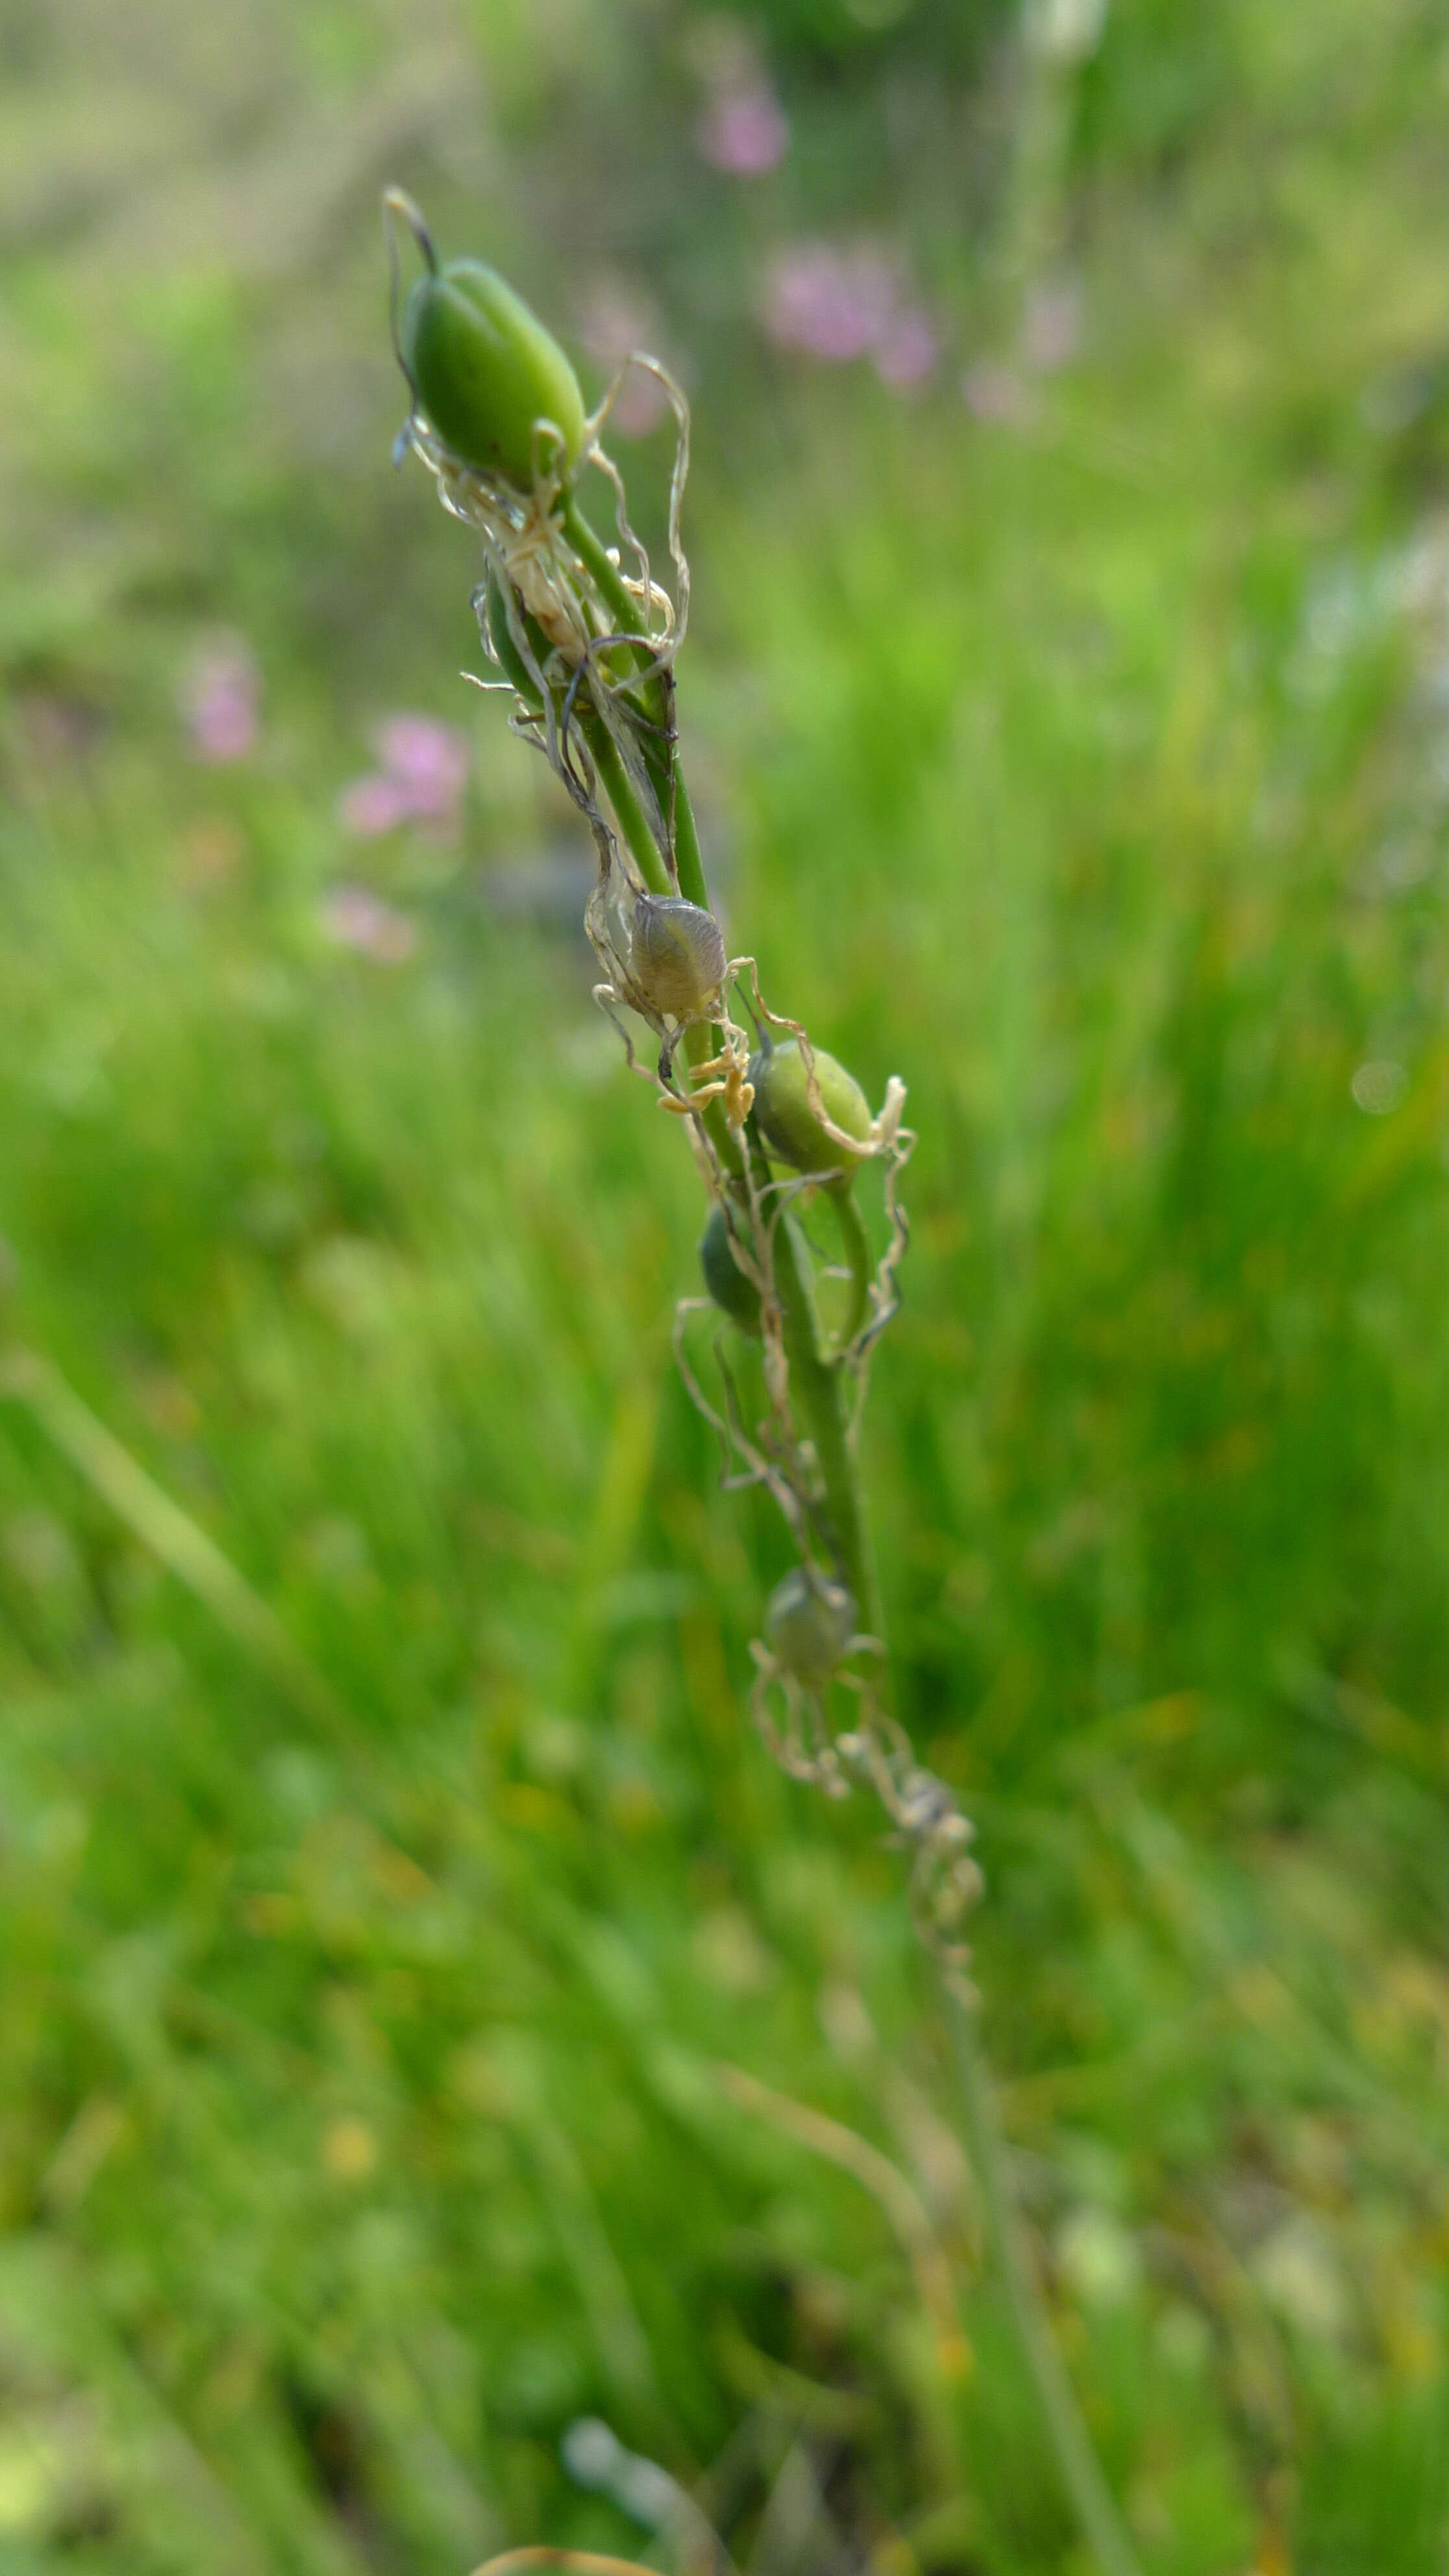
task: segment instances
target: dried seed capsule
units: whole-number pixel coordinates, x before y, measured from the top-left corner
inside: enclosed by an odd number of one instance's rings
[[[778,1663],[803,1683],[817,1683],[828,1679],[838,1666],[856,1629],[857,1608],[847,1587],[829,1582],[809,1567],[799,1565],[786,1575],[773,1591],[765,1616],[765,1640]]]
[[[755,1091],[754,1114],[767,1145],[781,1160],[808,1175],[853,1164],[854,1159],[825,1132],[810,1102],[806,1062],[797,1040],[793,1039],[752,1056],[749,1075]],[[864,1144],[870,1137],[872,1122],[865,1096],[852,1076],[833,1056],[818,1048],[812,1050],[814,1075],[824,1113],[835,1126]]]
[[[399,191],[389,191],[385,203],[409,223],[426,263],[426,273],[414,283],[404,302],[399,333],[399,356],[417,402],[438,437],[466,464],[527,490],[536,480],[535,423],[551,422],[562,437],[561,466],[574,464],[585,445],[585,409],[577,377],[562,348],[507,282],[483,262],[464,258],[439,266],[431,237],[416,207]]]
[[[759,1336],[762,1328],[760,1293],[754,1283],[739,1266],[731,1249],[732,1233],[723,1205],[715,1204],[699,1246],[699,1255],[706,1288],[711,1299],[738,1328],[753,1336]]]
[[[728,960],[719,925],[708,911],[679,897],[637,896],[632,920],[630,963],[634,982],[649,1008],[682,1024],[705,1017],[717,998]]]

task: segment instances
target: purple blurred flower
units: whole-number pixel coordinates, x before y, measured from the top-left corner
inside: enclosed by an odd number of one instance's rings
[[[938,352],[937,336],[928,314],[920,306],[905,306],[891,315],[877,341],[874,356],[877,371],[883,382],[900,390],[926,382],[933,370]]]
[[[421,821],[443,832],[456,827],[469,764],[467,741],[457,731],[429,717],[401,715],[389,719],[379,730],[375,743],[381,768],[353,782],[342,794],[339,811],[344,828],[357,837],[377,837],[409,821]]]
[[[768,272],[762,318],[767,335],[780,347],[796,348],[825,363],[844,363],[870,355],[883,382],[898,390],[924,383],[933,370],[939,348],[930,315],[906,294],[898,267],[887,255],[867,245],[846,250],[823,242],[801,242],[778,253]]]
[[[877,346],[891,322],[896,302],[895,278],[887,260],[871,250],[842,251],[820,243],[801,243],[777,255],[767,279],[764,328],[777,345],[797,348],[825,362],[843,363],[866,354]]]
[[[343,792],[338,810],[345,829],[355,837],[377,837],[395,828],[409,818],[410,808],[406,795],[397,781],[381,774],[369,774],[356,781]]]
[[[1036,286],[1027,299],[1022,324],[1022,358],[1028,367],[1039,373],[1053,373],[1069,365],[1078,353],[1082,332],[1082,299],[1080,289],[1069,280]]]
[[[411,957],[417,946],[415,925],[403,914],[357,884],[342,884],[332,889],[321,901],[319,912],[323,933],[337,945],[347,947],[379,964],[399,965]]]
[[[468,776],[469,754],[466,738],[452,728],[428,717],[399,716],[387,721],[378,735],[378,748],[384,773],[397,782],[410,799],[410,810],[421,818],[447,820],[454,817]]]
[[[980,361],[968,368],[962,376],[962,392],[967,408],[978,421],[997,426],[1018,428],[1026,426],[1034,415],[1034,399],[1023,379],[1012,367],[993,361]]]
[[[181,710],[195,758],[221,765],[246,757],[256,746],[259,728],[260,675],[250,650],[241,638],[221,640],[197,660],[184,685],[181,696]]]
[[[761,76],[736,84],[721,86],[712,97],[696,129],[696,144],[703,159],[717,169],[740,178],[764,175],[776,168],[784,157],[789,141],[789,124],[771,87]]]

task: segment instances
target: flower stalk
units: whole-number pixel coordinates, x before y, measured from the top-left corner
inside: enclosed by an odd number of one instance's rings
[[[873,1346],[898,1309],[896,1277],[908,1238],[896,1186],[914,1140],[903,1121],[905,1086],[893,1076],[874,1115],[855,1079],[794,1020],[765,1002],[753,956],[728,957],[713,911],[674,726],[674,664],[686,630],[690,579],[679,530],[689,433],[685,398],[654,359],[634,358],[665,386],[678,426],[667,533],[671,582],[660,583],[628,518],[624,480],[601,440],[622,376],[587,418],[568,359],[502,280],[472,261],[441,266],[421,214],[399,190],[388,190],[384,209],[411,232],[425,264],[397,319],[400,277],[393,230],[394,338],[414,399],[398,453],[413,452],[435,479],[442,504],[480,540],[485,574],[474,595],[481,639],[519,738],[546,758],[591,831],[598,866],[584,921],[602,973],[594,995],[620,1033],[627,1062],[687,1133],[712,1210],[702,1247],[705,1294],[679,1301],[674,1345],[687,1392],[718,1437],[725,1486],[762,1486],[780,1509],[797,1557],[765,1608],[750,1706],[764,1741],[786,1772],[838,1799],[858,1785],[875,1793],[909,1859],[913,1919],[944,1980],[967,2127],[1020,2339],[1061,2475],[1105,2576],[1135,2576],[1134,2562],[1046,2325],[1012,2202],[993,2098],[972,2023],[962,1924],[982,1891],[971,1827],[946,1784],[919,1764],[887,1701],[877,1582],[866,1521],[856,1438]],[[828,1327],[815,1289],[823,1269],[798,1215],[814,1195],[826,1199],[845,1260]],[[618,545],[605,545],[579,499],[586,469],[610,485]],[[879,1182],[886,1243],[877,1254],[855,1191],[866,1170]],[[512,2552],[497,2568],[598,2565],[561,2552]],[[715,1391],[705,1391],[698,1347],[708,1327]]]

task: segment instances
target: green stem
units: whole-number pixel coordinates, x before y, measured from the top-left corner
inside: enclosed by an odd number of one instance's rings
[[[880,1624],[877,1587],[849,1426],[849,1386],[838,1363],[824,1356],[814,1303],[788,1221],[782,1220],[775,1230],[774,1276],[781,1307],[785,1349],[802,1421],[814,1448],[824,1489],[824,1519],[845,1580],[856,1598],[864,1626],[873,1631]],[[647,885],[665,892],[660,855],[621,758],[601,722],[586,723],[586,739],[619,824]],[[610,610],[626,628],[637,623],[637,611],[597,535],[570,494],[564,504],[564,528]],[[688,900],[710,908],[695,820],[681,765],[675,759],[672,778],[679,891]],[[744,1189],[745,1153],[715,1100],[702,1113],[723,1169]],[[717,1050],[718,1041],[707,1028],[686,1033],[686,1059],[697,1064]],[[846,1239],[853,1275],[858,1278],[860,1258],[868,1258],[862,1231],[858,1248]],[[769,1178],[760,1156],[758,1178]]]
[[[1077,2399],[1055,2345],[1010,2184],[1006,2148],[993,2081],[980,2045],[973,2013],[949,1978],[943,1980],[946,2011],[971,2152],[992,2247],[1003,2276],[1014,2325],[1065,2490],[1104,2576],[1140,2576],[1138,2563],[1092,2445]]]
[[[650,890],[667,895],[674,889],[623,760],[607,728],[596,714],[584,713],[578,722],[621,827]],[[678,892],[707,911],[711,908],[692,807],[682,774],[676,762],[674,781],[675,852]],[[663,810],[669,782],[656,777],[655,782]]]
[[[673,888],[651,828],[636,795],[622,757],[602,720],[592,710],[579,715],[579,726],[622,831],[649,891],[667,896]]]
[[[846,1255],[851,1284],[850,1300],[839,1337],[842,1346],[848,1345],[865,1324],[869,1310],[869,1292],[874,1270],[867,1234],[853,1195],[852,1183],[847,1181],[832,1187],[828,1192]]]
[[[685,898],[705,909],[711,908],[694,814],[681,767],[676,757],[673,767],[675,854],[679,891]],[[664,781],[664,797],[666,814],[668,783]]]
[[[576,496],[571,491],[564,499],[562,518],[565,532],[623,633],[638,633],[640,625],[640,607],[630,596],[618,567],[611,560],[607,550],[579,506]]]
[[[946,1985],[947,2011],[971,2148],[992,2243],[1005,2283],[1014,2323],[1065,2490],[1105,2576],[1140,2576],[1136,2561],[1054,2342],[1012,2194],[994,2090],[970,2014],[955,1989]],[[838,1359],[826,1357],[807,1270],[787,1214],[775,1226],[773,1266],[792,1390],[817,1460],[824,1493],[823,1518],[843,1576],[855,1596],[864,1628],[880,1631],[878,1590],[849,1423],[850,1384]],[[663,892],[663,863],[622,761],[601,723],[587,735],[600,776],[647,885]],[[689,900],[710,908],[697,833],[684,777],[671,749],[645,755],[664,812],[672,790],[679,891]],[[564,527],[610,611],[625,632],[638,627],[638,612],[606,550],[570,493],[564,505]],[[848,1187],[831,1193],[853,1285],[843,1342],[852,1339],[868,1313],[871,1262],[865,1229]],[[746,1152],[759,1186],[769,1169],[753,1137],[743,1147],[715,1100],[702,1113],[723,1167],[744,1193]],[[686,1033],[685,1056],[698,1064],[718,1046],[711,1032],[701,1027]],[[658,723],[668,711],[665,691],[652,681],[643,692],[648,713]]]
[[[823,1515],[843,1579],[854,1596],[863,1629],[877,1634],[880,1616],[875,1568],[865,1518],[858,1467],[850,1437],[848,1408],[849,1384],[839,1362],[822,1356],[819,1327],[807,1277],[801,1265],[788,1218],[782,1218],[774,1233],[774,1279],[782,1314],[783,1335],[792,1393],[814,1449],[824,1489]]]
[[[668,894],[670,885],[652,832],[629,779],[623,760],[602,722],[595,716],[584,716],[579,721],[621,829],[647,886],[656,893]],[[732,1178],[743,1183],[744,1157],[738,1139],[727,1124],[717,1099],[705,1105],[702,1115],[722,1164]],[[703,1025],[686,1031],[683,1047],[688,1061],[699,1064],[717,1051],[718,1039]]]
[[[642,747],[662,809],[667,816],[672,801],[679,891],[685,898],[708,910],[709,900],[695,818],[680,764],[668,748],[650,749],[646,741]],[[574,493],[565,498],[562,515],[565,532],[622,632],[637,631],[640,617],[638,605],[630,596],[620,572],[580,506]],[[667,703],[664,688],[655,679],[644,690],[647,716],[657,724],[666,719]],[[645,668],[648,656],[636,649],[636,667]]]

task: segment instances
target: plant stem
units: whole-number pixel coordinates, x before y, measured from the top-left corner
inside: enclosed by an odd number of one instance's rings
[[[562,519],[565,532],[622,631],[628,633],[638,631],[640,616],[638,604],[631,598],[619,569],[611,560],[606,548],[580,507],[574,494],[570,491],[564,499]]]
[[[993,2249],[1004,2279],[1015,2328],[1062,2483],[1104,2576],[1139,2576],[1138,2565],[1053,2339],[1013,2195],[995,2091],[970,2011],[948,1977],[944,1981],[946,2008],[971,2150]],[[866,1630],[879,1632],[878,1591],[848,1413],[849,1385],[839,1359],[825,1355],[811,1284],[787,1213],[775,1225],[773,1270],[792,1389],[817,1460],[823,1491],[822,1520]],[[664,891],[664,865],[620,757],[602,722],[595,721],[586,733],[599,774],[647,885]],[[708,910],[709,899],[689,793],[671,741],[655,757],[645,754],[664,813],[672,800],[679,893]],[[637,623],[637,608],[599,538],[570,494],[564,508],[564,527],[611,613],[626,632]],[[849,1343],[866,1317],[872,1264],[865,1229],[849,1187],[831,1193],[853,1286],[842,1342]],[[735,1136],[715,1101],[702,1112],[723,1168],[743,1186],[747,1153],[763,1181],[769,1173],[756,1138]],[[686,1033],[685,1056],[700,1063],[717,1043],[703,1027]],[[651,717],[669,721],[669,694],[653,680],[643,692]]]
[[[807,1277],[800,1263],[788,1217],[782,1217],[775,1228],[773,1269],[782,1315],[783,1334],[791,1386],[814,1449],[824,1491],[823,1519],[839,1561],[840,1574],[854,1596],[861,1626],[872,1634],[879,1628],[878,1592],[848,1414],[849,1383],[839,1362],[822,1355],[819,1325]]]
[[[948,1978],[942,1982],[971,2150],[992,2244],[1004,2279],[1013,2321],[1066,2494],[1105,2576],[1139,2576],[1138,2566],[1052,2335],[1012,2192],[994,2087],[968,2007]],[[787,1213],[775,1226],[773,1270],[792,1389],[815,1454],[824,1492],[822,1518],[865,1629],[878,1633],[881,1610],[848,1414],[849,1383],[839,1360],[825,1354],[810,1281]],[[657,755],[645,754],[663,812],[672,809],[679,893],[708,910],[709,899],[693,812],[671,737]],[[647,885],[663,891],[662,860],[621,759],[601,722],[588,729],[589,749]],[[564,504],[564,527],[612,615],[626,632],[637,626],[639,612],[602,543],[570,493]],[[872,1265],[864,1225],[848,1188],[831,1193],[851,1276],[852,1292],[843,1342],[852,1339],[865,1318]],[[761,1181],[769,1176],[757,1139],[748,1134],[742,1146],[715,1101],[702,1112],[723,1168],[743,1186],[747,1153]],[[642,692],[650,716],[659,724],[670,722],[669,692],[655,679]],[[686,1033],[685,1056],[700,1063],[717,1043],[703,1027]]]
[[[619,751],[602,720],[592,711],[579,716],[579,728],[647,889],[654,893],[667,896],[672,890],[666,867]]]
[[[849,1344],[864,1324],[869,1310],[869,1290],[874,1268],[865,1227],[852,1193],[851,1183],[847,1182],[828,1191],[846,1255],[851,1281],[850,1302],[839,1335],[841,1347]]]
[[[788,1220],[782,1217],[774,1233],[774,1277],[781,1308],[785,1350],[802,1418],[814,1448],[824,1489],[823,1517],[844,1578],[855,1598],[863,1625],[873,1633],[880,1623],[877,1590],[849,1424],[849,1387],[839,1363],[824,1356],[814,1303]],[[621,759],[604,726],[596,721],[584,725],[589,747],[623,833],[647,884],[659,891],[666,890],[660,856]],[[746,1153],[715,1100],[701,1112],[722,1166],[743,1186]],[[718,1043],[704,1027],[687,1031],[684,1050],[689,1061],[702,1062]],[[676,767],[677,815],[690,812],[684,780]],[[690,891],[687,899],[708,902],[694,841],[698,894]],[[846,1239],[854,1272],[860,1257]],[[758,1179],[769,1179],[761,1156]],[[685,876],[681,850],[680,882],[683,889]]]
[[[677,760],[671,760],[672,742],[650,764],[662,808],[667,814],[672,793],[679,892],[687,899],[708,910],[709,900],[696,824],[684,777]],[[564,530],[623,632],[637,630],[640,614],[638,605],[630,596],[620,573],[574,495],[565,498],[562,515]],[[652,716],[661,724],[668,719],[668,699],[661,682],[651,681],[644,692]],[[642,668],[646,657],[636,649],[636,661]]]
[[[974,2015],[948,1975],[941,1981],[970,2148],[992,2246],[1004,2280],[1013,2321],[1064,2488],[1104,2576],[1140,2576],[1138,2562],[1096,2456],[1078,2402],[1056,2348],[1013,2195],[995,2090],[976,2030]]]
[[[695,818],[681,766],[676,758],[673,764],[673,788],[676,865],[680,894],[707,910],[710,906]],[[664,798],[668,795],[669,782],[664,780]]]

